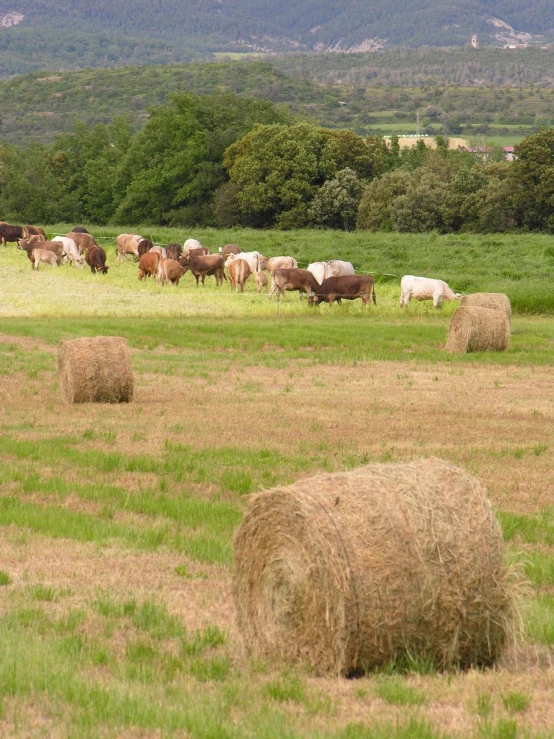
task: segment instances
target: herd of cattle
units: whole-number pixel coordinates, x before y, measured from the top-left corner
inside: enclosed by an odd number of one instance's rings
[[[178,285],[181,277],[190,270],[198,285],[200,280],[204,286],[206,277],[213,276],[218,287],[226,279],[236,291],[244,291],[246,281],[252,276],[259,292],[270,282],[268,294],[279,300],[286,290],[307,294],[310,305],[318,305],[322,302],[341,304],[342,299],[352,300],[360,298],[364,306],[372,300],[376,303],[374,278],[370,275],[356,274],[352,263],[340,260],[310,263],[306,269],[299,269],[296,259],[288,256],[265,257],[257,251],[244,252],[237,246],[228,244],[214,254],[195,239],[187,239],[183,246],[175,243],[162,247],[137,234],[123,233],[116,238],[117,261],[125,261],[130,255],[138,261],[138,280],[151,277],[163,284],[170,283]],[[22,227],[0,222],[0,240],[5,247],[7,241],[17,241],[19,249],[25,251],[34,269],[38,269],[41,263],[57,266],[65,261],[81,268],[87,263],[93,273],[108,273],[106,252],[83,226],[77,226],[68,234],[47,239],[43,228],[29,225]],[[419,300],[432,300],[435,307],[439,308],[443,301],[461,298],[442,280],[405,275],[401,281],[400,306],[407,305],[412,298]]]

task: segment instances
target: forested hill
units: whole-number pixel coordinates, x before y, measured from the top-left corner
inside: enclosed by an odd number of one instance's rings
[[[479,33],[482,44],[537,43],[554,35],[554,4],[549,0],[526,0],[525,4],[510,0],[417,0],[345,0],[341,3],[328,0],[190,0],[93,0],[0,0],[1,36],[8,37],[23,29],[77,33],[112,33],[131,39],[144,38],[167,43],[175,54],[175,47],[182,53],[197,39],[203,51],[230,48],[272,51],[297,50],[345,50],[360,51],[387,45],[465,45],[474,32]]]

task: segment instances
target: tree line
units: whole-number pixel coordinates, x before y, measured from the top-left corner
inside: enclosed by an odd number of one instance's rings
[[[527,137],[516,148],[517,161],[504,162],[501,150],[490,150],[485,160],[465,151],[448,149],[448,139],[437,136],[435,149],[420,141],[414,148],[401,150],[396,139],[388,143],[376,134],[363,137],[352,131],[326,128],[312,123],[292,120],[288,112],[267,101],[247,99],[236,95],[198,96],[178,93],[169,104],[152,109],[144,129],[134,133],[130,121],[121,116],[109,124],[78,124],[72,133],[57,137],[50,145],[33,144],[25,148],[0,145],[0,216],[12,222],[49,223],[79,220],[100,225],[147,223],[174,226],[245,226],[282,229],[310,227],[345,229],[397,230],[410,232],[503,231],[518,229],[554,231],[554,128]]]

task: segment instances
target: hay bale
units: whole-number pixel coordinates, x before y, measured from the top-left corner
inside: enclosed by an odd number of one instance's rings
[[[97,337],[62,341],[58,349],[58,378],[63,401],[70,403],[118,403],[132,401],[134,383],[129,351],[125,339],[120,337]]]
[[[473,293],[462,297],[460,301],[460,306],[470,306],[486,308],[499,310],[505,312],[509,320],[512,313],[510,301],[506,294],[498,293]]]
[[[464,306],[457,309],[451,318],[446,346],[446,350],[453,353],[461,353],[483,351],[504,351],[509,347],[510,333],[510,321],[503,311],[473,306]]]
[[[463,470],[434,457],[407,464],[374,464],[351,472],[321,475],[256,495],[235,538],[233,588],[239,629],[249,650],[266,657],[307,664],[318,674],[354,674],[375,668],[406,655],[433,660],[438,668],[493,665],[514,633],[514,602],[510,572],[505,568],[503,539],[483,485]]]

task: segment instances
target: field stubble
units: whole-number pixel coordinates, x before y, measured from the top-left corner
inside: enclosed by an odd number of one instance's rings
[[[397,288],[391,283],[378,284],[378,308],[311,311],[294,296],[286,296],[279,321],[265,295],[233,296],[227,288],[196,290],[188,275],[179,289],[137,284],[135,264],[114,265],[107,279],[71,268],[31,273],[24,256],[9,248],[1,253],[4,312],[0,322],[0,560],[2,564],[0,611],[0,726],[6,735],[162,735],[206,737],[361,737],[549,734],[554,723],[551,653],[554,636],[554,513],[551,497],[554,446],[553,331],[547,318],[514,316],[512,349],[499,356],[448,357],[443,351],[451,305],[438,314],[424,305],[411,306],[402,315],[396,306]],[[433,454],[463,466],[485,480],[514,558],[531,578],[532,588],[524,613],[528,633],[516,656],[510,653],[497,670],[445,676],[419,665],[354,681],[320,678],[248,658],[235,628],[230,591],[231,542],[249,493],[324,471],[348,469],[373,461],[401,461]],[[128,337],[136,381],[135,402],[118,406],[64,406],[59,399],[55,374],[56,344],[61,338],[108,333]]]

